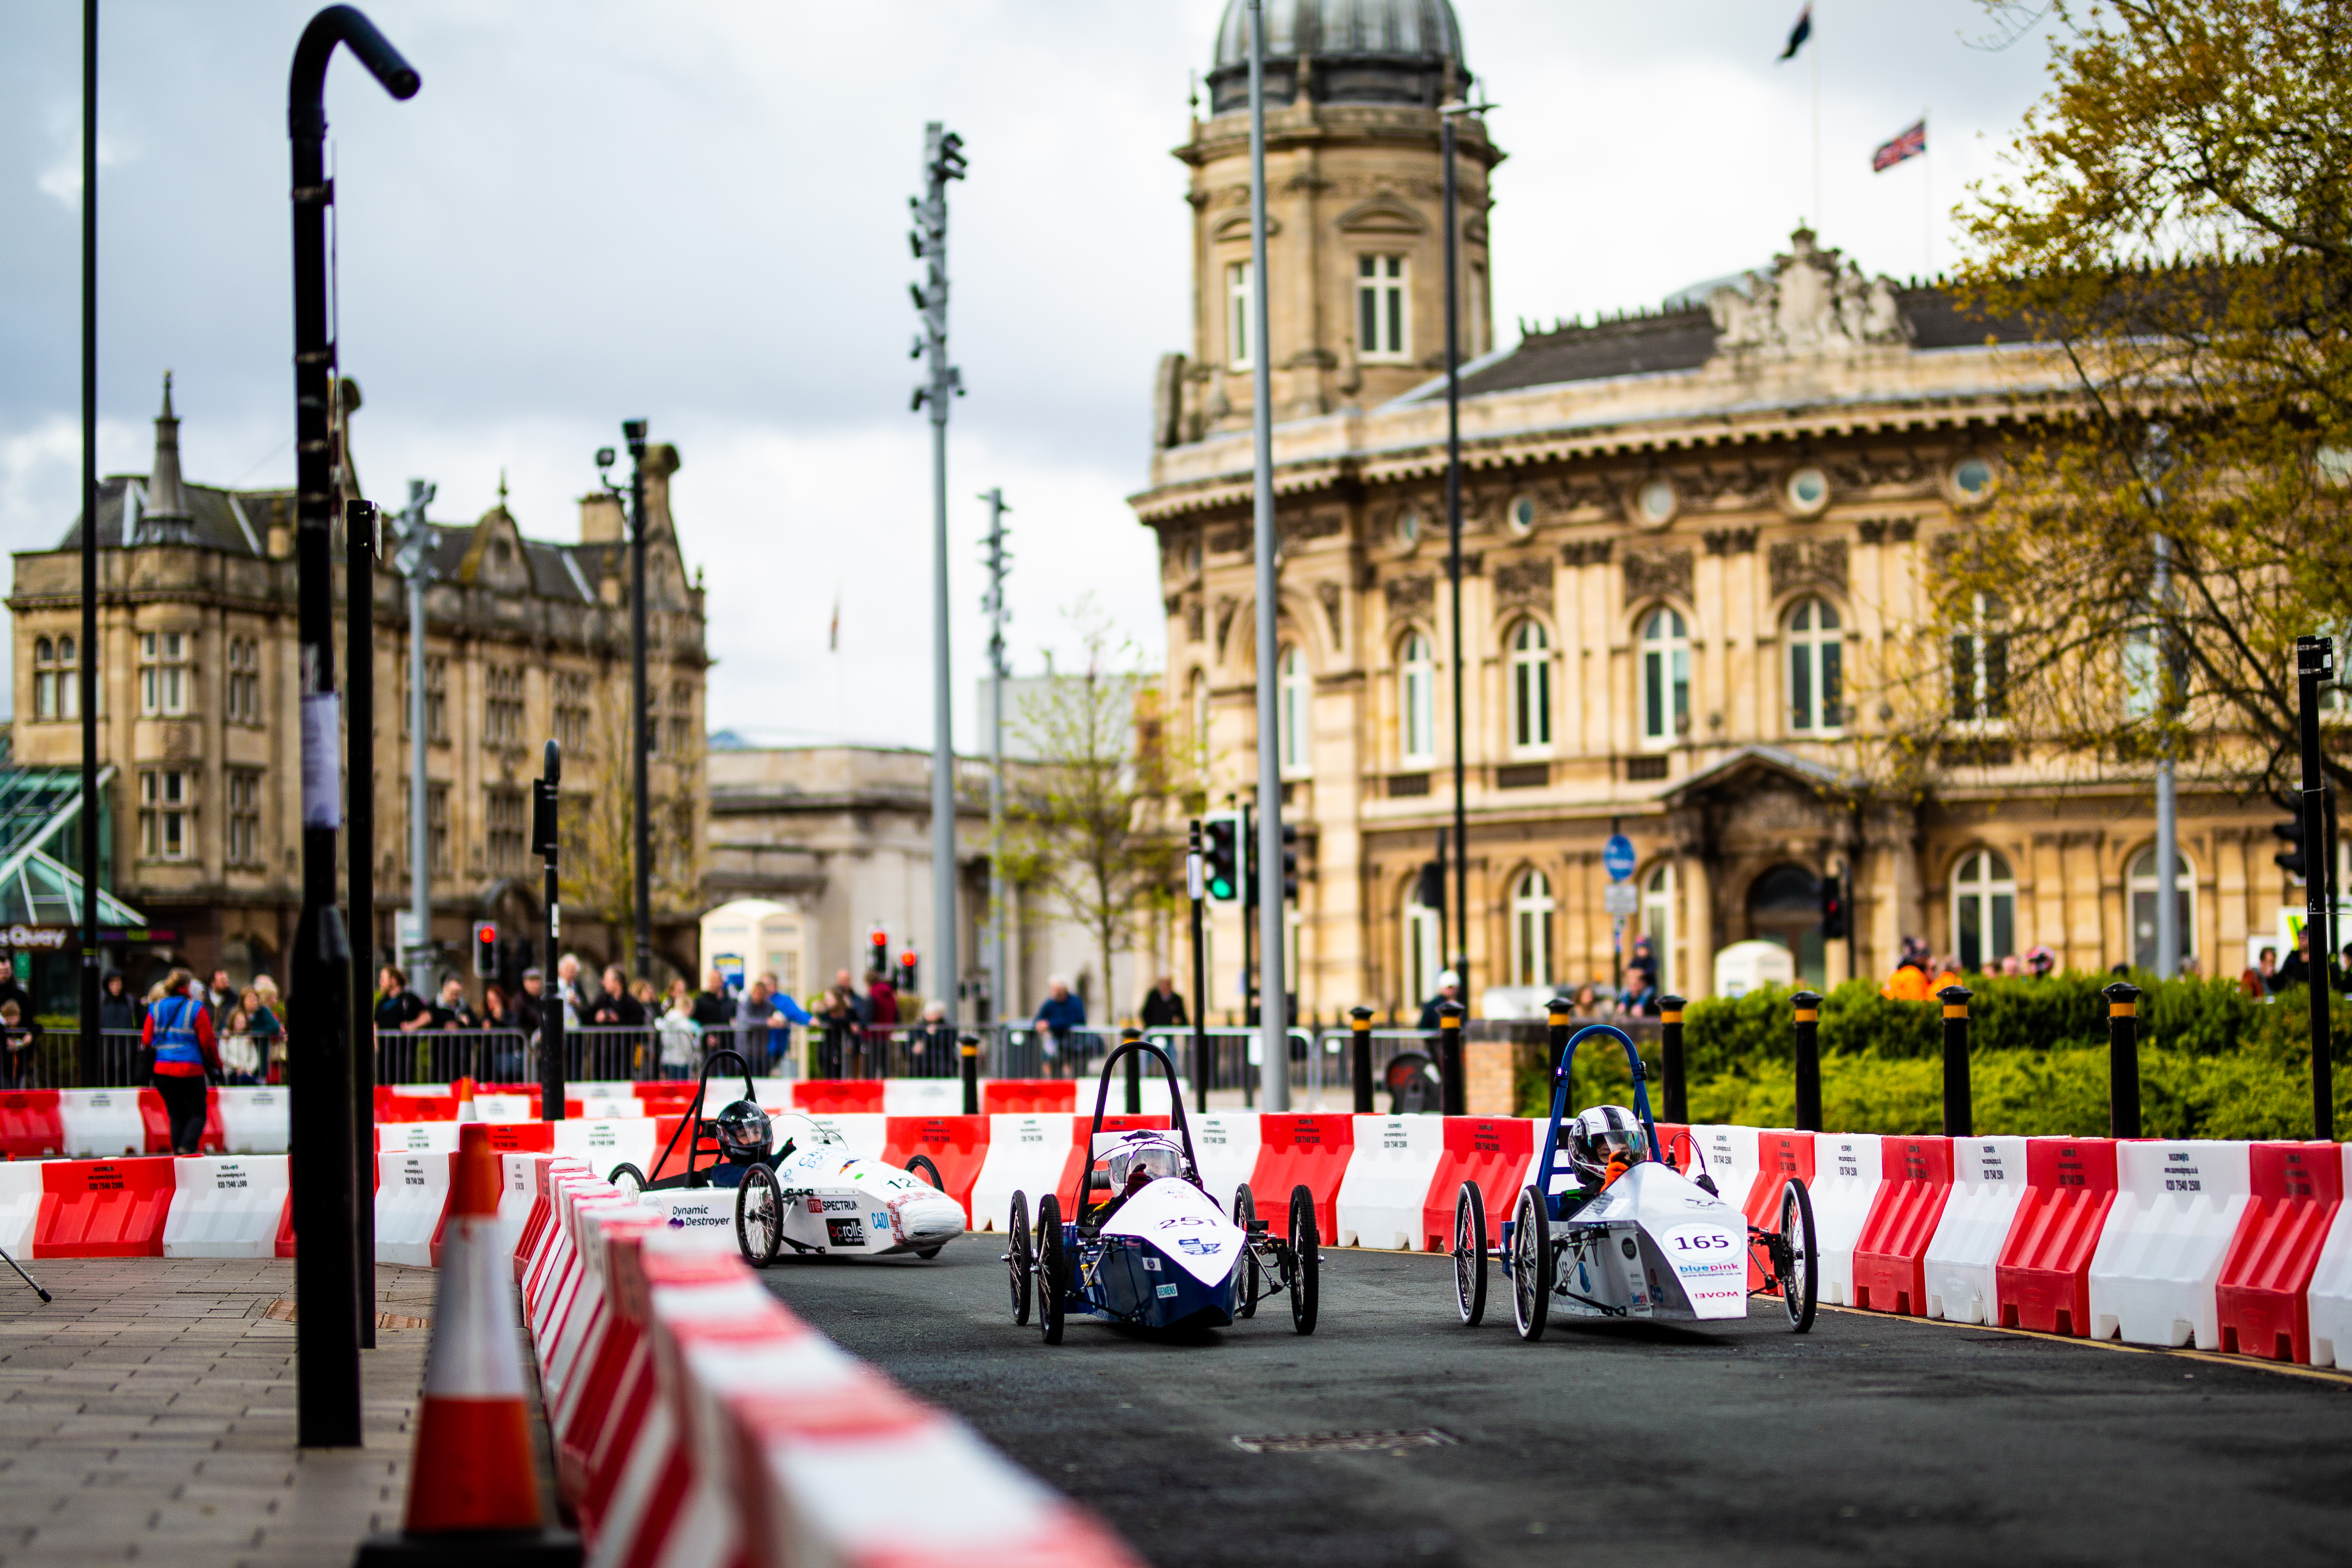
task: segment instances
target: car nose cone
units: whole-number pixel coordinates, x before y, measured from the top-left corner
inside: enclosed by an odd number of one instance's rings
[[[966,1228],[964,1208],[953,1198],[941,1194],[910,1196],[898,1206],[898,1217],[908,1244],[926,1245],[952,1239],[964,1234]]]

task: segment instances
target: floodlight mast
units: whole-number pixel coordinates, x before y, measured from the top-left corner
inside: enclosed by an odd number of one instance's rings
[[[950,401],[962,393],[960,375],[948,358],[947,182],[965,178],[966,163],[961,137],[935,121],[925,127],[926,195],[910,199],[916,226],[909,237],[917,258],[928,263],[926,282],[911,289],[924,328],[915,352],[929,358],[929,380],[914,393],[912,407],[919,411],[928,402],[932,432],[934,737],[931,791],[934,921],[933,964],[949,1026],[959,1019],[958,891],[950,648],[949,639],[949,563],[947,536],[946,442]]]

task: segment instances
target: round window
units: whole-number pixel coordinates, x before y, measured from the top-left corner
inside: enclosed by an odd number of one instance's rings
[[[1787,483],[1786,493],[1792,510],[1802,514],[1817,512],[1825,505],[1829,493],[1827,478],[1819,468],[1804,467],[1791,474]]]
[[[1673,519],[1677,507],[1677,498],[1671,481],[1662,478],[1654,478],[1643,485],[1638,494],[1637,502],[1643,521],[1654,524],[1662,524]]]
[[[1990,464],[1983,458],[1969,458],[1955,465],[1951,477],[1953,487],[1960,495],[1971,500],[1984,499],[1993,487],[1994,475]]]
[[[1395,534],[1398,544],[1409,550],[1416,545],[1423,531],[1423,518],[1416,509],[1407,508],[1399,512],[1395,521]]]
[[[1512,531],[1517,533],[1525,534],[1532,531],[1536,521],[1536,508],[1531,497],[1521,496],[1513,499],[1508,505],[1507,515]]]

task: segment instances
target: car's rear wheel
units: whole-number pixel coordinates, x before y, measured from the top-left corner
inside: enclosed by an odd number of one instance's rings
[[[1512,1276],[1515,1326],[1521,1339],[1531,1342],[1542,1338],[1547,1324],[1549,1300],[1554,1284],[1554,1262],[1549,1230],[1549,1217],[1544,1199],[1533,1187],[1524,1188],[1515,1215],[1512,1242]]]
[[[1788,1260],[1780,1280],[1783,1301],[1794,1333],[1806,1333],[1815,1321],[1818,1297],[1817,1239],[1813,1210],[1808,1190],[1801,1178],[1791,1176],[1784,1192],[1780,1220],[1781,1250]]]
[[[1016,1326],[1027,1326],[1031,1314],[1033,1270],[1034,1266],[1025,1194],[1016,1190],[1012,1195],[1008,1226],[1008,1246],[1003,1260],[1007,1265],[1013,1319]]]
[[[634,1200],[640,1194],[647,1184],[642,1170],[634,1163],[623,1162],[613,1168],[605,1179],[625,1197]]]
[[[1301,1335],[1312,1335],[1317,1322],[1318,1301],[1319,1238],[1311,1190],[1303,1184],[1295,1187],[1290,1202],[1289,1226],[1292,1258],[1289,1284],[1290,1307],[1295,1331]]]
[[[782,1244],[783,1207],[780,1186],[772,1171],[764,1163],[754,1163],[745,1168],[735,1205],[735,1226],[741,1255],[756,1268],[765,1268],[774,1261]]]
[[[1453,1242],[1453,1251],[1458,1310],[1463,1324],[1475,1327],[1482,1321],[1487,1287],[1486,1216],[1481,1192],[1475,1181],[1465,1181],[1458,1188]]]
[[[1057,1195],[1049,1192],[1040,1197],[1036,1218],[1037,1289],[1036,1316],[1044,1342],[1052,1346],[1062,1342],[1065,1324],[1065,1299],[1067,1268],[1064,1232]]]
[[[918,1176],[936,1190],[944,1192],[944,1184],[935,1164],[928,1156],[919,1153],[909,1159],[905,1167],[908,1172]]]
[[[1237,1266],[1236,1291],[1237,1297],[1236,1317],[1245,1319],[1254,1317],[1260,1290],[1260,1268],[1252,1227],[1255,1218],[1254,1197],[1251,1188],[1244,1183],[1236,1189],[1233,1208],[1234,1224],[1244,1232],[1244,1242]]]

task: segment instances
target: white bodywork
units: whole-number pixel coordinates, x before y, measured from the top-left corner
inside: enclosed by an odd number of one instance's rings
[[[1568,1237],[1570,1244],[1560,1257],[1557,1278],[1572,1294],[1553,1308],[1575,1315],[1705,1320],[1745,1318],[1747,1311],[1748,1228],[1741,1212],[1658,1162],[1636,1164],[1568,1219],[1552,1225],[1554,1237]]]
[[[772,1118],[777,1144],[790,1141],[793,1150],[776,1163],[775,1176],[785,1195],[783,1234],[789,1244],[833,1254],[876,1256],[933,1250],[965,1234],[965,1214],[957,1200],[908,1172],[851,1153],[843,1138],[815,1120],[800,1113],[785,1113]]]
[[[1100,1230],[1102,1237],[1139,1239],[1193,1276],[1203,1287],[1217,1288],[1229,1276],[1245,1244],[1244,1235],[1200,1188],[1179,1177],[1163,1177],[1150,1183],[1129,1198]]]

